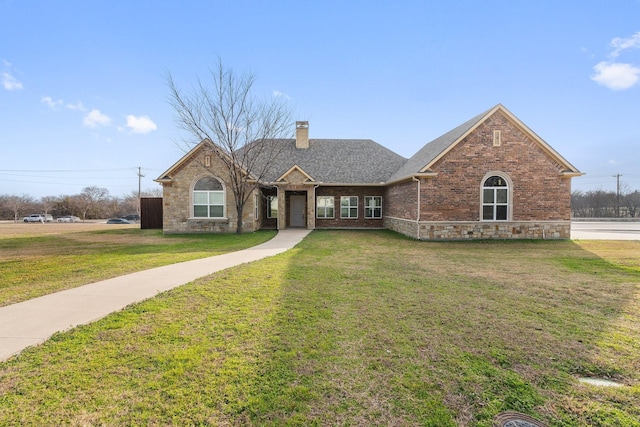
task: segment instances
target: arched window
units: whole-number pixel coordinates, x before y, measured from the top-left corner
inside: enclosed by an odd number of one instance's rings
[[[195,184],[193,190],[193,216],[200,218],[223,218],[225,213],[225,200],[224,189],[221,182],[212,177],[205,177],[198,180]]]
[[[509,205],[509,188],[506,178],[495,175],[486,179],[483,184],[482,199],[482,220],[487,221],[505,221],[508,219]]]

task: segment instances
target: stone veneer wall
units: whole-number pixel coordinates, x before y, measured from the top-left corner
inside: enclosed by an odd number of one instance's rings
[[[385,227],[415,239],[426,240],[454,240],[477,239],[570,239],[571,221],[530,221],[516,222],[512,221],[502,222],[441,222],[423,221],[419,222],[397,218],[385,217]]]
[[[191,189],[195,180],[208,175],[223,180],[228,176],[228,171],[222,162],[213,153],[201,150],[175,172],[171,184],[163,184],[163,232],[167,234],[184,233],[229,233],[236,232],[236,220],[237,216],[234,195],[229,185],[225,182],[226,208],[226,218],[192,218],[191,195]],[[255,231],[259,226],[259,219],[254,218],[254,197],[250,197],[244,208],[243,215],[243,232]],[[205,167],[205,158],[208,154],[209,157],[209,166]]]

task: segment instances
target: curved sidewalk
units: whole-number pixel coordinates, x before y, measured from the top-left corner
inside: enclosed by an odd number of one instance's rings
[[[41,344],[55,333],[68,330],[78,325],[90,323],[129,305],[152,297],[162,292],[190,282],[196,279],[230,267],[282,253],[298,244],[311,231],[304,229],[288,229],[279,231],[274,238],[260,245],[236,252],[154,268],[62,291],[0,308],[0,361],[4,361],[29,346]]]

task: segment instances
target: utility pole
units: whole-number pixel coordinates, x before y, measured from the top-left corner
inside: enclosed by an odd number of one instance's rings
[[[612,176],[617,179],[617,188],[616,195],[617,193],[616,213],[616,217],[619,218],[620,216],[620,180],[621,174],[617,174]]]
[[[138,208],[137,206],[138,215],[140,215],[141,207],[141,178],[145,176],[141,172],[141,168],[139,165],[138,170]]]

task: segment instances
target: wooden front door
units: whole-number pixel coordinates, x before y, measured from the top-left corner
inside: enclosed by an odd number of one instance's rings
[[[292,195],[290,198],[290,227],[305,227],[305,214],[306,196],[302,195]]]

